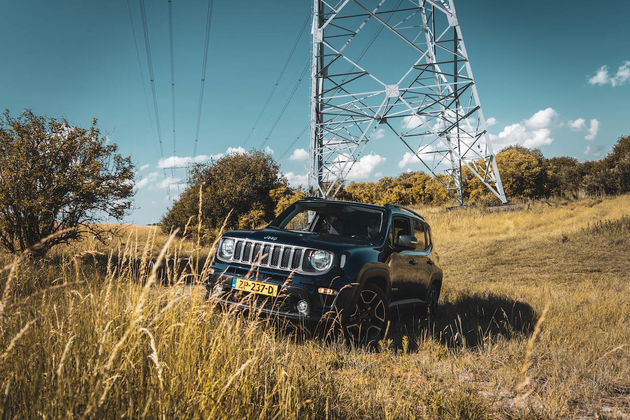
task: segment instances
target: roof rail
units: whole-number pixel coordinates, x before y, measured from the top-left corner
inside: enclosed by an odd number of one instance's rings
[[[392,203],[387,203],[385,206],[385,207],[390,208],[398,208],[398,209],[406,211],[424,220],[424,217],[419,214],[411,209],[407,207]]]

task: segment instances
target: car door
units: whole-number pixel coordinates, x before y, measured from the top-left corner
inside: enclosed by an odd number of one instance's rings
[[[413,234],[416,238],[416,249],[413,251],[408,251],[411,260],[413,260],[413,265],[415,269],[413,279],[413,294],[418,298],[424,300],[429,287],[434,268],[434,263],[431,257],[431,245],[428,225],[423,220],[412,218]]]
[[[390,278],[392,290],[392,302],[413,298],[416,279],[416,275],[414,265],[410,262],[412,258],[406,251],[403,251],[398,248],[398,238],[402,235],[411,235],[412,231],[411,218],[399,215],[394,215],[390,229],[388,239],[392,251],[389,257],[388,263],[390,272]]]

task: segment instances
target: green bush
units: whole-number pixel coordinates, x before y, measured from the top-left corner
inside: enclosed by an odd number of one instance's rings
[[[272,219],[275,215],[276,203],[270,194],[273,190],[287,186],[286,179],[279,173],[279,167],[270,155],[258,151],[231,154],[212,162],[195,166],[189,174],[188,186],[161,221],[165,232],[178,228],[182,234],[187,229],[196,229],[201,215],[202,232],[208,241],[214,238],[216,231],[225,221],[227,229],[242,228],[252,228]],[[232,215],[226,220],[230,211]]]

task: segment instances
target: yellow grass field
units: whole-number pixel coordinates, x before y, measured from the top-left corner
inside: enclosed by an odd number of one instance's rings
[[[197,249],[194,237],[170,241],[154,227],[121,226],[119,235],[103,245],[92,239],[53,250],[45,262],[17,261],[11,256],[1,255],[0,291],[4,291],[0,311],[0,412],[2,418],[64,417],[111,418],[350,418],[354,419],[461,418],[630,418],[630,195],[616,197],[534,203],[522,211],[491,213],[478,209],[447,211],[437,208],[418,208],[430,224],[444,274],[443,292],[437,313],[428,318],[421,310],[394,313],[388,337],[376,352],[311,337],[273,320],[224,311],[204,299],[204,292],[192,267],[202,270],[195,258],[207,254],[210,248]],[[184,271],[173,270],[175,259],[182,268],[191,259]],[[162,255],[171,263],[163,270]],[[175,285],[163,285],[162,276]]]

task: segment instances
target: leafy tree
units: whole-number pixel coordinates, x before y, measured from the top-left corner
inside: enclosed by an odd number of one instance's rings
[[[451,201],[452,198],[447,190],[444,186],[436,177],[432,177],[431,179],[426,182],[425,187],[424,204],[441,205]],[[437,175],[442,181],[446,183],[446,177],[442,175]]]
[[[589,169],[582,182],[582,186],[588,194],[614,194],[630,192],[630,135],[619,139],[612,152],[600,161],[594,162],[589,162]]]
[[[569,157],[555,157],[546,161],[546,167],[548,182],[548,194],[552,196],[576,197],[580,189],[581,182],[584,175],[582,171],[583,166],[575,158]]]
[[[217,228],[221,226],[231,210],[233,214],[227,222],[227,228],[252,228],[272,219],[275,213],[276,203],[271,195],[271,191],[286,186],[286,179],[280,174],[278,165],[270,155],[257,151],[247,153],[230,154],[216,161],[205,164],[196,165],[189,174],[188,187],[163,218],[162,223],[165,230],[177,228],[183,233],[188,225],[197,226],[200,209],[200,189],[201,191],[201,222],[206,239],[210,240],[214,238]]]
[[[97,235],[104,231],[96,222],[105,216],[120,219],[130,207],[133,193],[133,166],[129,158],[117,154],[117,145],[107,143],[106,138],[102,137],[94,119],[90,127],[86,129],[70,125],[66,119],[60,120],[38,116],[27,110],[18,117],[12,117],[7,109],[0,119],[0,246],[11,252],[19,252],[34,246],[47,237],[46,243],[39,244],[34,252],[35,256],[43,256],[54,245],[78,238],[87,231]]]
[[[299,188],[293,189],[287,186],[281,186],[281,187],[271,190],[269,194],[271,198],[276,204],[274,212],[276,216],[278,215],[294,202],[304,198],[308,195]]]
[[[532,150],[518,146],[513,146],[505,149],[497,154],[496,157],[504,189],[506,194],[509,199],[525,199],[538,198],[546,196],[547,175],[545,171],[545,159],[539,150]]]

